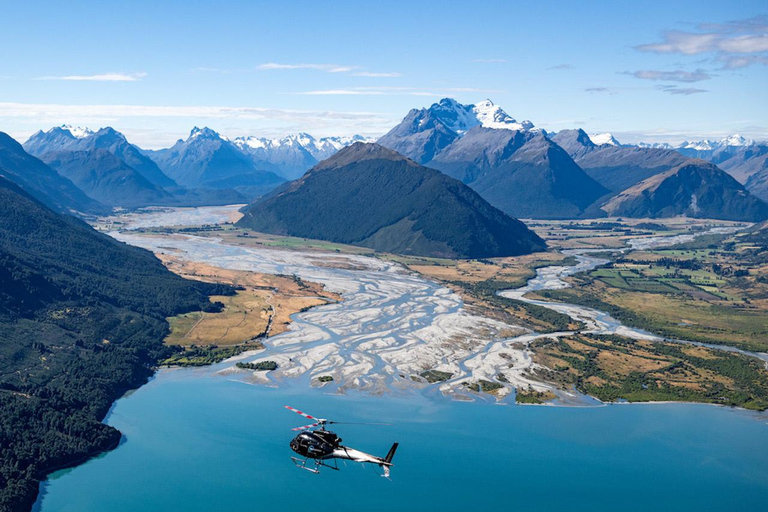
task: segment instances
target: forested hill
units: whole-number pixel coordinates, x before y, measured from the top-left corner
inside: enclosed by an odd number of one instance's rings
[[[520,255],[545,249],[545,243],[522,223],[490,205],[466,185],[435,170],[427,168],[383,146],[358,142],[341,150],[333,156],[315,166],[300,179],[285,185],[247,207],[238,224],[262,232],[319,239],[356,245],[393,253],[452,258],[475,258]]]
[[[151,252],[124,244],[96,231],[74,217],[57,214],[8,181],[0,177],[0,510],[28,510],[36,498],[39,480],[53,469],[70,465],[117,444],[121,433],[100,422],[114,400],[128,390],[144,383],[152,373],[155,362],[169,350],[161,341],[169,329],[165,317],[187,311],[217,308],[207,300],[210,294],[231,293],[229,288],[183,279],[169,272]]]

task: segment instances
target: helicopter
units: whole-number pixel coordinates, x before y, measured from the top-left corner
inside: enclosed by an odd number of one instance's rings
[[[290,443],[290,448],[304,458],[290,457],[296,466],[316,474],[320,472],[320,466],[339,471],[338,463],[339,459],[372,464],[380,466],[383,472],[382,476],[386,478],[390,477],[390,469],[393,465],[392,460],[398,446],[398,442],[394,443],[385,457],[379,457],[348,447],[341,445],[342,439],[333,432],[325,429],[325,424],[336,424],[343,423],[315,417],[289,406],[284,407],[289,410],[314,421],[315,423],[291,429],[295,431],[301,431]]]

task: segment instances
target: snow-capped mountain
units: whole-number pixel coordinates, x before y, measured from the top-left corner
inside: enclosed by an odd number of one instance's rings
[[[487,128],[517,130],[525,131],[533,129],[534,125],[529,121],[519,122],[490,100],[486,100],[473,104],[464,105],[451,98],[445,98],[426,109],[422,109],[421,113],[426,110],[454,132],[461,135],[476,126],[482,126]]]
[[[231,142],[251,159],[257,167],[277,173],[289,179],[297,178],[317,163],[331,156],[341,149],[356,142],[372,142],[372,139],[368,139],[359,135],[348,137],[326,137],[318,139],[307,133],[301,133],[280,138],[269,138],[249,136],[235,138]]]
[[[423,164],[433,159],[438,152],[447,147],[472,129],[478,127],[493,129],[504,129],[525,132],[542,132],[529,121],[518,122],[490,100],[486,100],[473,104],[464,105],[451,98],[445,98],[427,108],[412,109],[399,124],[379,139],[378,143],[395,150]]]
[[[25,143],[25,149],[33,155],[38,155],[47,152],[60,150],[74,143],[78,140],[92,136],[94,132],[88,128],[78,127],[74,127],[70,125],[61,125],[44,131],[40,130],[31,136],[29,140]]]
[[[90,129],[86,127],[77,127],[70,125],[63,125],[59,127],[62,130],[67,131],[74,137],[78,139],[84,138],[89,136],[95,133]],[[56,129],[52,128],[47,131],[49,132]]]
[[[187,138],[178,140],[172,147],[147,153],[166,174],[170,176],[183,186],[190,188],[233,189],[252,199],[271,190],[285,180],[255,163],[251,158],[234,143],[208,127],[194,127]]]
[[[617,139],[610,133],[606,132],[606,133],[597,134],[593,134],[589,135],[590,140],[597,146],[604,145],[619,146],[621,145]]]
[[[739,134],[734,134],[719,140],[707,139],[695,141],[686,141],[677,145],[672,145],[668,143],[647,143],[641,142],[636,146],[641,147],[671,149],[694,151],[695,152],[713,152],[723,148],[734,147],[744,147],[756,144],[755,140],[747,138]]]
[[[527,131],[535,129],[533,123],[527,120],[518,122],[490,100],[487,99],[477,103],[472,108],[475,117],[479,124],[487,128]]]
[[[34,133],[24,144],[24,149],[29,153],[40,158],[47,154],[64,151],[73,152],[85,152],[101,149],[107,150],[139,173],[153,184],[160,187],[176,187],[176,183],[163,173],[154,162],[142,153],[137,147],[130,143],[122,133],[110,127],[101,128],[97,131],[93,131],[87,128],[76,128],[65,125]]]

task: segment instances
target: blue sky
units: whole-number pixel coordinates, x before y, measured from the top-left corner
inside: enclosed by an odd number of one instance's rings
[[[36,130],[64,123],[92,127],[113,126],[141,146],[155,148],[170,145],[196,125],[207,125],[227,136],[251,135],[278,136],[303,130],[318,136],[384,133],[414,107],[424,107],[448,95],[468,104],[488,97],[514,117],[552,131],[580,127],[591,133],[609,131],[625,142],[718,138],[736,132],[759,139],[768,139],[768,6],[765,1],[535,2],[497,1],[275,2],[240,1],[218,2],[34,2],[4,2],[0,33],[0,129],[23,141]]]

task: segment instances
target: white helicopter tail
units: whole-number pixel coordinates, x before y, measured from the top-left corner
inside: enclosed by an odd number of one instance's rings
[[[393,464],[392,465],[392,460],[394,456],[398,446],[396,441],[392,446],[380,465],[383,470],[383,477],[388,478],[390,475],[390,468]]]

